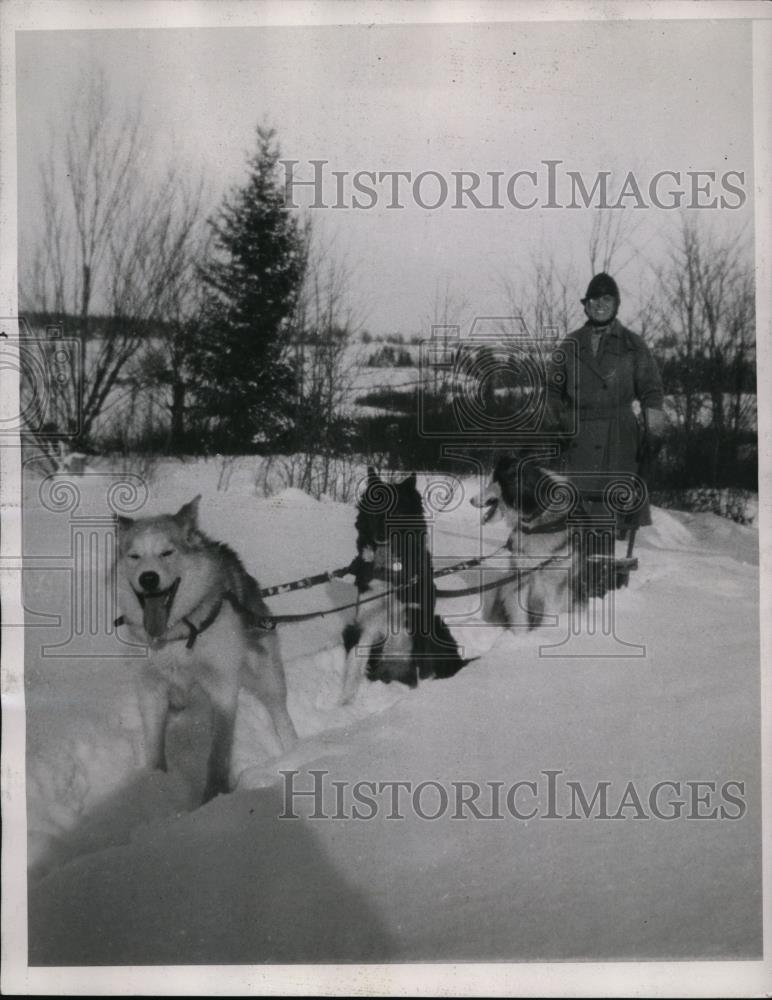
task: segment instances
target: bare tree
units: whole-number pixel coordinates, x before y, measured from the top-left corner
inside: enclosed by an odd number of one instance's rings
[[[190,394],[195,392],[195,379],[188,363],[190,344],[204,334],[199,264],[205,257],[210,236],[205,228],[205,213],[203,209],[203,184],[200,180],[195,186],[180,182],[173,190],[157,238],[160,248],[159,257],[168,261],[159,306],[160,319],[154,326],[152,341],[134,363],[130,363],[127,373],[132,384],[150,392],[162,390],[161,405],[168,415],[168,450],[175,453],[183,449],[188,428],[186,419]]]
[[[199,212],[200,200],[186,190],[180,176],[172,166],[154,180],[151,150],[141,108],[119,111],[112,102],[103,71],[92,68],[84,77],[64,129],[54,128],[50,152],[40,168],[40,203],[42,207],[42,227],[23,274],[21,298],[25,312],[58,320],[80,343],[79,377],[65,403],[69,412],[80,405],[80,441],[87,441],[94,433],[96,423],[114,395],[128,363],[178,297],[189,257],[189,244]],[[82,394],[79,405],[75,394],[78,386]]]
[[[511,316],[521,318],[533,338],[563,336],[576,325],[579,314],[577,290],[580,286],[573,266],[559,263],[551,250],[542,247],[541,252],[513,274],[500,275],[499,283]]]
[[[300,467],[292,470],[293,484],[317,496],[334,491],[339,461],[347,448],[350,408],[358,362],[352,351],[353,340],[361,332],[362,322],[351,301],[352,272],[344,256],[337,251],[334,241],[327,238],[307,221],[304,230],[306,252],[304,280],[292,324],[298,376],[298,398],[294,437],[300,448]]]
[[[424,339],[431,342],[423,352],[424,369],[420,373],[424,392],[431,394],[439,400],[446,397],[453,390],[454,384],[453,364],[457,354],[459,342],[469,329],[474,317],[473,309],[465,295],[456,288],[450,276],[436,282],[429,312],[424,316],[423,325],[425,332]]]
[[[753,299],[753,273],[746,236],[743,232],[719,235],[684,217],[677,239],[672,246],[669,259],[656,275],[658,288],[657,347],[665,360],[666,379],[671,389],[678,417],[683,448],[688,448],[690,440],[707,423],[711,431],[711,454],[701,456],[709,462],[708,477],[713,484],[717,481],[721,460],[736,449],[740,434],[749,429],[748,391],[752,376],[755,353],[755,325]]]
[[[595,212],[588,240],[589,267],[591,276],[600,272],[622,272],[638,254],[634,239],[635,234],[643,219],[636,218],[628,212],[602,209]]]
[[[755,285],[753,271],[749,266],[736,276],[725,320],[728,341],[732,346],[728,359],[730,371],[727,420],[729,432],[738,443],[741,436],[755,426],[756,412],[756,393],[752,391],[755,381],[755,341],[756,337],[755,314]]]

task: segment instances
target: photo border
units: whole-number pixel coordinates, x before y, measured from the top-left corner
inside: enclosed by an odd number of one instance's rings
[[[772,903],[769,848],[772,812],[769,784],[772,755],[772,680],[769,669],[761,671],[763,828],[765,832],[763,916],[765,961],[443,964],[348,966],[219,966],[27,968],[25,736],[22,629],[5,628],[2,653],[2,786],[3,824],[2,883],[2,990],[7,993],[186,995],[231,995],[235,991],[258,995],[332,995],[349,992],[359,995],[622,996],[643,993],[653,996],[740,996],[769,994],[772,947]],[[772,11],[761,2],[563,3],[381,3],[298,2],[291,5],[270,2],[166,3],[60,0],[25,3],[8,0],[0,6],[0,138],[2,149],[0,196],[0,315],[17,316],[16,253],[15,32],[19,30],[144,29],[286,25],[450,23],[489,21],[532,21],[753,19],[753,47],[758,388],[765,391],[758,407],[761,661],[768,668],[772,660],[772,572],[770,468],[772,422],[770,380],[772,361],[770,292],[772,279],[769,250],[772,245],[769,186],[772,175],[772,134],[769,97],[772,85]],[[0,451],[0,497],[3,556],[21,556],[20,449],[3,447]],[[14,621],[22,612],[19,573],[0,573],[2,605]],[[18,387],[4,373],[0,393],[2,412],[18,412]]]

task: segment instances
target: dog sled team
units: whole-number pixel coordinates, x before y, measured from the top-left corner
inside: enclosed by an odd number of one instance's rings
[[[543,467],[534,452],[504,453],[496,462],[489,482],[472,501],[485,523],[498,516],[507,520],[509,573],[481,587],[484,619],[513,628],[532,628],[627,581],[612,554],[593,554],[567,530],[570,516],[599,503],[587,476],[602,486],[610,472],[632,475],[640,469],[641,441],[631,406],[633,399],[641,401],[648,441],[661,429],[662,386],[656,367],[643,341],[615,320],[620,297],[613,279],[601,274],[590,283],[584,303],[589,323],[564,341],[560,365],[549,373],[547,391],[556,429],[567,412],[580,415],[580,431],[564,450],[563,469]],[[254,693],[265,710],[267,740],[276,756],[288,751],[297,738],[286,704],[286,683],[275,626],[258,584],[233,550],[200,531],[197,498],[172,515],[135,519],[119,518],[117,571],[120,618],[132,639],[150,647],[147,664],[142,673],[139,698],[149,766],[166,770],[166,733],[171,714],[184,710],[195,684],[204,689],[212,706],[211,742],[203,801],[228,790],[238,694],[242,687]],[[356,555],[350,567],[356,596],[347,607],[341,641],[346,657],[340,702],[351,702],[364,680],[402,683],[412,687],[425,678],[449,678],[467,665],[450,631],[436,610],[437,590],[424,512],[414,473],[398,482],[385,482],[370,468],[359,499],[356,520]],[[645,491],[634,517],[618,517],[616,535],[630,531],[629,558],[636,525],[650,523]],[[576,490],[571,473],[584,477],[584,490]]]
[[[257,582],[230,547],[206,536],[198,525],[199,496],[173,514],[135,519],[118,518],[117,579],[120,616],[115,624],[124,627],[131,640],[148,645],[150,655],[140,674],[139,697],[148,765],[166,771],[166,734],[170,718],[187,707],[194,685],[202,687],[212,707],[211,743],[203,802],[229,789],[234,729],[240,688],[246,688],[264,706],[266,744],[277,757],[291,748],[297,738],[286,704],[287,691],[276,628]],[[356,555],[350,566],[355,597],[347,609],[341,640],[346,656],[340,702],[349,703],[366,680],[415,686],[420,679],[451,677],[466,665],[448,626],[436,610],[437,591],[425,517],[415,473],[397,482],[385,482],[370,468],[360,496],[355,523]],[[542,500],[563,484],[560,478],[514,456],[501,457],[488,484],[471,502],[481,510],[483,523],[502,515],[510,528],[507,548],[513,571],[485,593],[485,616],[489,621],[514,627],[536,627],[544,618],[588,598],[587,588],[577,560],[569,560],[570,570],[549,565],[556,560],[565,566],[567,538],[562,507],[555,512]],[[540,562],[525,569],[518,568],[523,558],[538,554]]]

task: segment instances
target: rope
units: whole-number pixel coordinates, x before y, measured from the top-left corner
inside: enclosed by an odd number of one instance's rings
[[[401,585],[368,597],[363,597],[358,593],[357,600],[332,608],[304,613],[267,615],[260,617],[250,613],[249,617],[251,626],[264,630],[271,630],[278,624],[294,622],[300,622],[335,614],[353,608],[358,609],[360,605],[384,598],[389,594],[397,592],[412,586],[413,580]]]
[[[361,605],[382,599],[393,593],[397,593],[414,585],[415,577],[405,583],[364,598],[359,592],[356,600],[333,608],[302,613],[256,616],[242,608],[252,627],[263,630],[273,630],[277,624],[297,623],[336,614],[354,608],[358,610]],[[451,598],[480,593],[514,580],[525,574],[535,572],[558,558],[554,556],[532,567],[521,568],[509,575],[486,584],[458,590],[436,590],[436,597]],[[449,575],[466,569],[473,568],[509,549],[503,544],[495,551],[486,555],[458,563],[434,572],[433,578]]]
[[[313,587],[347,575],[355,573],[359,560],[357,555],[348,566],[310,576],[286,583],[263,588],[259,592],[260,598],[271,597]],[[487,555],[455,564],[437,571],[432,575],[439,577],[452,574],[461,570],[475,567],[484,561],[492,558],[507,548],[506,543]]]
[[[347,566],[286,583],[263,588],[258,592],[261,598],[269,597],[309,588],[354,573],[357,557]]]
[[[520,568],[505,577],[500,577],[486,584],[482,584],[461,589],[436,589],[436,597],[445,599],[478,594],[515,580],[542,569],[560,557],[553,556],[534,566],[526,568]]]
[[[405,583],[366,597],[358,591],[356,600],[333,608],[301,613],[273,614],[260,617],[242,606],[238,609],[247,620],[250,627],[262,630],[272,630],[279,624],[303,622],[332,615],[355,608],[357,618],[360,605],[383,599],[390,594],[407,589],[415,583],[415,577]],[[451,599],[478,594],[503,585],[540,570],[557,560],[561,556],[552,556],[535,565],[519,567],[510,574],[487,583],[459,589],[447,589],[435,588],[435,597],[445,599]],[[268,597],[309,588],[355,572],[359,557],[355,557],[348,566],[260,590],[260,597]],[[512,552],[506,542],[490,554],[462,561],[435,571],[432,579],[439,578],[477,567],[505,551]],[[537,520],[527,533],[554,532],[556,522],[550,521],[541,523]]]

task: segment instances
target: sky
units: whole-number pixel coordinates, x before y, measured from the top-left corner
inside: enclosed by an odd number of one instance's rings
[[[558,183],[568,185],[566,171],[580,171],[589,191],[599,171],[610,171],[609,200],[616,201],[624,178],[632,171],[644,191],[644,208],[629,197],[621,210],[630,243],[614,262],[624,298],[640,295],[677,227],[681,213],[653,207],[645,192],[650,179],[661,170],[680,171],[687,201],[690,190],[685,171],[717,171],[717,181],[705,198],[721,195],[720,176],[727,171],[744,172],[739,208],[691,209],[712,227],[735,229],[752,224],[753,154],[751,31],[748,21],[631,21],[59,31],[20,32],[17,36],[17,116],[21,258],[32,247],[40,221],[38,168],[53,143],[59,144],[80,76],[95,64],[103,68],[116,109],[142,102],[149,137],[158,152],[158,162],[172,156],[192,176],[204,176],[213,203],[245,177],[245,156],[253,149],[255,124],[266,121],[276,128],[283,156],[300,162],[298,177],[311,177],[310,159],[327,160],[325,197],[334,202],[333,170],[346,172],[344,207],[310,210],[316,223],[351,270],[350,292],[356,313],[372,333],[424,333],[433,318],[434,301],[448,289],[476,315],[506,315],[503,281],[527,278],[535,262],[546,255],[573,269],[576,299],[583,293],[590,275],[587,243],[597,208],[548,208],[546,160],[556,160]],[[377,205],[364,211],[352,208],[351,176],[357,171],[437,171],[452,187],[447,201],[435,210],[420,206],[408,187],[403,210],[388,209],[389,183],[377,186]],[[511,206],[502,190],[500,209],[453,208],[453,171],[502,172],[502,186],[515,171],[536,172],[536,184],[522,176],[514,192],[522,203],[537,199],[530,210]],[[437,198],[439,181],[428,179],[419,191],[425,206]],[[491,202],[489,181],[480,186],[480,200]],[[570,203],[568,187],[558,190],[558,202]]]

